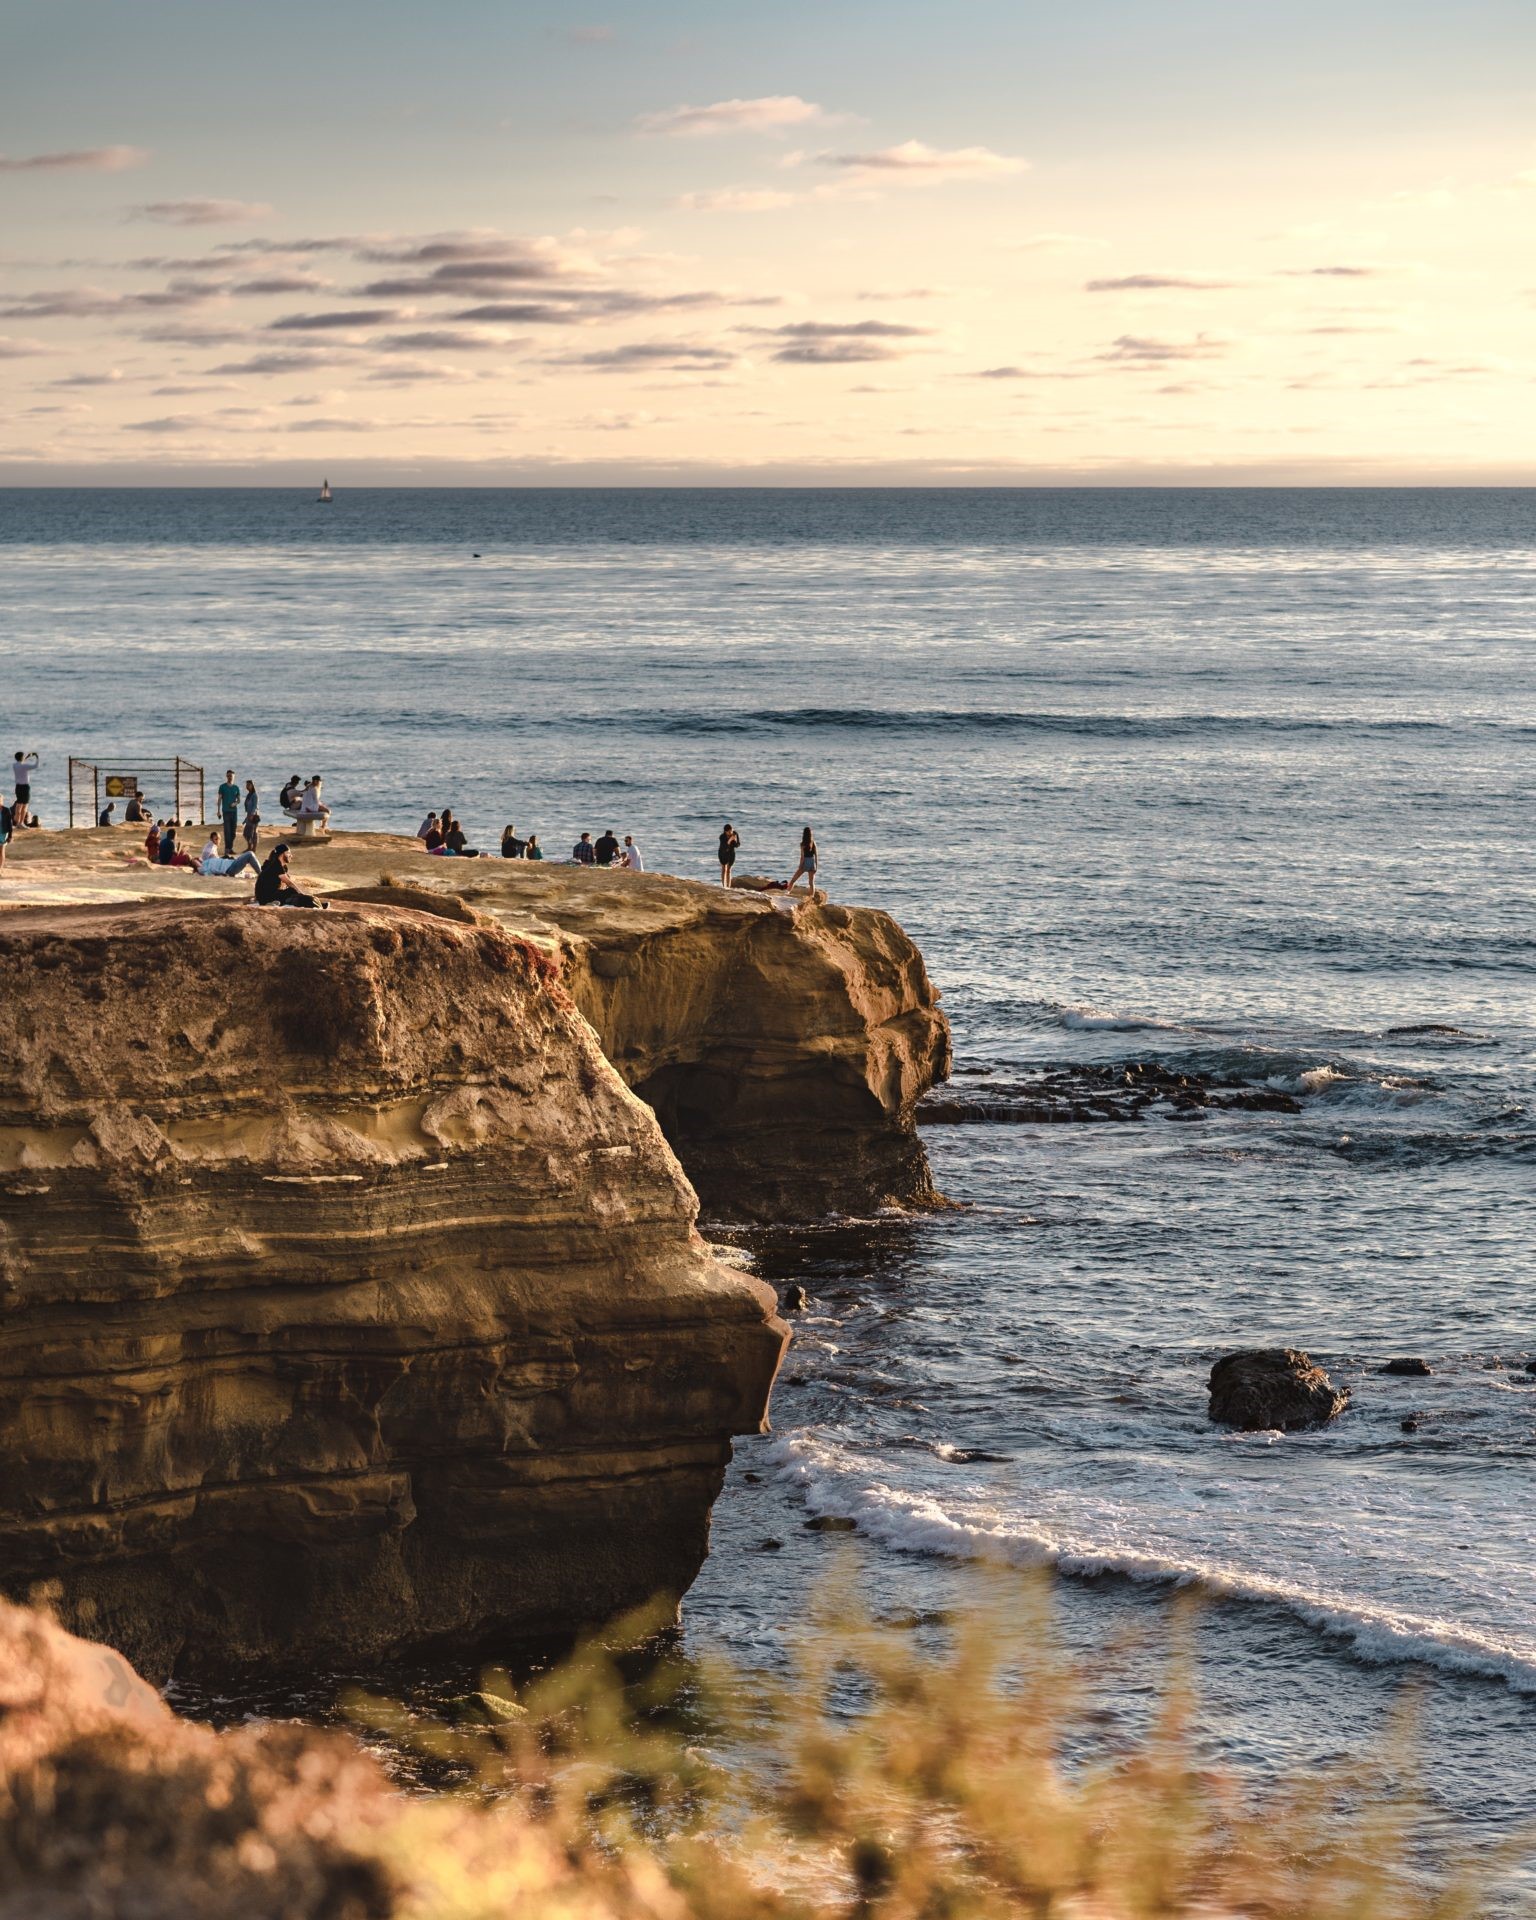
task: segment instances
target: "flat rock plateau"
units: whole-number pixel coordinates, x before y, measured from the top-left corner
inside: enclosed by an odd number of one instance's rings
[[[791,905],[667,877],[433,858],[392,836],[346,835],[295,852],[299,882],[330,899],[331,912],[252,908],[247,883],[148,868],[129,829],[21,836],[0,887],[0,1567],[0,1588],[21,1599],[45,1582],[65,1626],[117,1647],[150,1679],[279,1671],[553,1641],[655,1595],[681,1596],[700,1565],[733,1434],[760,1429],[786,1336],[770,1290],[714,1255],[695,1228],[700,1194],[713,1218],[767,1219],[936,1202],[912,1114],[949,1062],[948,1031],[917,951],[887,915],[815,901]]]

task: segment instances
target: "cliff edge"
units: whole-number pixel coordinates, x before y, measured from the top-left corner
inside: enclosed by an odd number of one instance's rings
[[[700,1565],[732,1434],[759,1428],[785,1336],[768,1289],[713,1259],[694,1229],[695,1198],[651,1111],[625,1087],[558,982],[546,951],[499,929],[400,906],[340,905],[321,915],[173,898],[156,904],[11,909],[0,922],[0,1520],[0,1581],[12,1595],[52,1581],[64,1624],[120,1648],[149,1676],[376,1660],[412,1650],[551,1639],[663,1591],[680,1595]]]

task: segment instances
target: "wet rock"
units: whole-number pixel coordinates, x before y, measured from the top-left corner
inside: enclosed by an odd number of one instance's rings
[[[808,1298],[805,1288],[797,1284],[789,1287],[785,1290],[782,1301],[782,1310],[797,1312],[805,1310],[808,1304]]]
[[[924,1124],[1079,1124],[1136,1122],[1149,1115],[1196,1120],[1208,1111],[1227,1111],[1300,1114],[1303,1101],[1291,1094],[1241,1076],[1194,1069],[1181,1071],[1151,1060],[1118,1064],[1075,1063],[1043,1067],[1012,1079],[993,1078],[990,1085],[935,1091],[922,1100],[917,1113]]]
[[[1386,1375],[1425,1377],[1431,1375],[1432,1370],[1428,1363],[1419,1357],[1399,1357],[1390,1360],[1378,1369],[1379,1373]]]
[[[851,1518],[835,1515],[821,1515],[808,1520],[804,1524],[807,1530],[822,1532],[856,1532],[856,1522]]]
[[[782,1550],[782,1541],[768,1536],[759,1542],[755,1550],[760,1553],[770,1553]]]
[[[1536,1374],[1536,1357],[1526,1362],[1523,1371],[1529,1374]]]
[[[1419,1416],[1413,1415],[1400,1420],[1400,1430],[1405,1433],[1414,1433],[1420,1430],[1421,1420]]]
[[[1209,1383],[1209,1418],[1242,1431],[1297,1431],[1325,1424],[1349,1403],[1349,1391],[1336,1388],[1322,1368],[1315,1366],[1304,1351],[1289,1348],[1244,1350],[1222,1357],[1212,1368]]]

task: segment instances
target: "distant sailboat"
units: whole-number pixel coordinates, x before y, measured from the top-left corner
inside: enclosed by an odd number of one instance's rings
[[[327,478],[322,483],[321,489],[317,499],[317,503],[330,503],[332,499],[332,493]]]

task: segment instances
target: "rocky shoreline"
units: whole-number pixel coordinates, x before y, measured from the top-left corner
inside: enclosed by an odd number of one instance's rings
[[[112,834],[39,835],[21,872],[98,903],[17,905],[0,912],[0,962],[12,987],[0,1011],[0,1586],[17,1599],[44,1585],[67,1627],[121,1649],[146,1676],[246,1674],[553,1641],[661,1593],[677,1600],[699,1569],[733,1434],[760,1429],[787,1333],[769,1289],[715,1258],[696,1230],[697,1186],[718,1218],[812,1217],[835,1207],[933,1203],[912,1113],[949,1061],[947,1028],[915,948],[885,915],[816,901],[790,908],[673,879],[435,861],[386,836],[346,836],[304,853],[304,883],[330,895],[330,913],[249,909],[230,887],[133,869]]]

